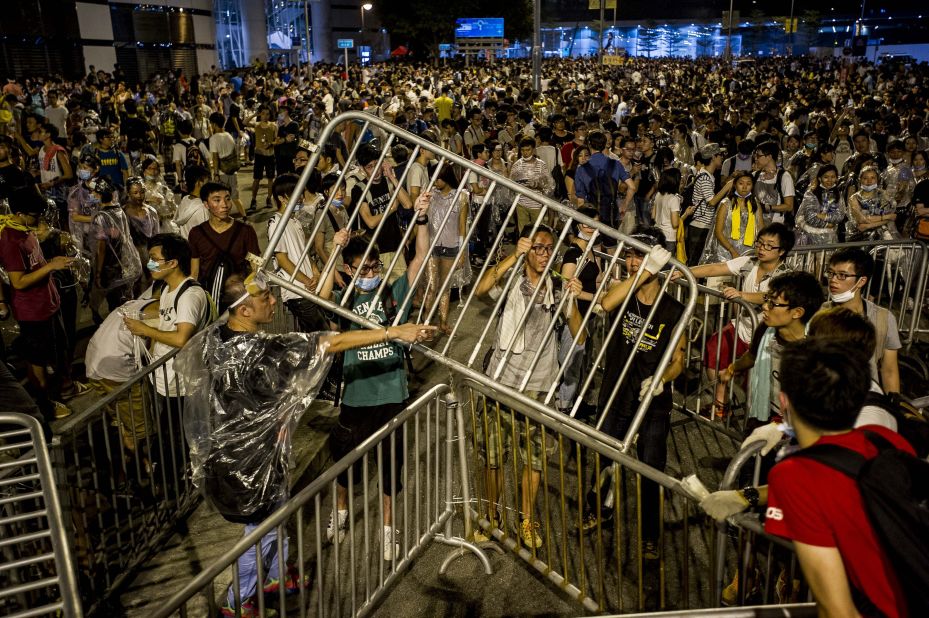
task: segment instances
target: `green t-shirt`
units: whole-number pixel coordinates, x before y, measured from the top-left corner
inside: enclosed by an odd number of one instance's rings
[[[344,387],[343,403],[353,407],[363,407],[405,402],[409,395],[402,347],[392,342],[374,344],[360,348],[349,350],[344,353]],[[390,294],[386,289],[377,300],[377,305],[371,316],[372,320],[387,325],[387,315],[384,303],[394,303],[397,311],[403,305],[410,288],[406,275],[399,277],[392,285]],[[352,297],[353,312],[362,316],[367,313],[370,303],[375,300],[375,292],[361,293],[356,289]],[[407,305],[399,323],[407,322],[410,309]],[[341,302],[341,292],[336,292],[336,302]],[[363,328],[352,322],[350,330]]]

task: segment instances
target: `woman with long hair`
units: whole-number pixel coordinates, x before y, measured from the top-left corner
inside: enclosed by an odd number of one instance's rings
[[[656,226],[664,233],[665,247],[675,255],[677,242],[677,230],[680,223],[682,198],[680,191],[682,175],[679,169],[672,167],[662,171],[656,187],[656,192],[651,214]]]
[[[737,171],[721,192],[725,194],[716,211],[714,234],[710,237],[700,263],[709,263],[727,260],[745,255],[753,250],[758,231],[764,226],[761,205],[754,197],[753,192],[754,179],[749,171]]]
[[[585,163],[589,160],[591,155],[589,147],[585,146],[581,146],[574,149],[572,153],[572,159],[565,173],[565,182],[568,199],[571,205],[577,204],[577,198],[575,192],[575,186],[574,179],[577,168]]]
[[[467,255],[462,256],[456,265],[455,259],[460,251],[467,251],[464,241],[468,225],[469,199],[466,191],[457,192],[459,182],[453,167],[447,164],[440,172],[435,181],[435,187],[431,194],[429,218],[430,232],[436,243],[432,254],[437,270],[436,285],[439,289],[445,280],[455,270],[451,283],[446,287],[438,300],[439,329],[446,334],[452,333],[448,321],[451,287],[461,288],[470,281],[470,263]]]

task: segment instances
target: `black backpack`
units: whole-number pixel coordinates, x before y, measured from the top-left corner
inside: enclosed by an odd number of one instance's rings
[[[697,174],[690,175],[686,184],[682,192],[681,212],[694,205],[694,191]]]
[[[874,406],[885,410],[893,416],[897,423],[897,431],[914,449],[919,458],[926,459],[929,454],[929,421],[917,411],[898,399],[871,390],[865,397],[864,406]]]
[[[619,220],[617,204],[617,187],[612,177],[613,166],[619,163],[609,158],[606,168],[596,169],[588,162],[582,165],[592,181],[588,193],[588,201],[598,208],[601,222],[619,230]]]
[[[879,454],[870,460],[852,450],[833,444],[818,444],[804,449],[791,456],[808,458],[841,472],[856,481],[869,520],[891,564],[902,591],[911,616],[918,616],[929,607],[929,463],[894,447],[886,438],[875,432],[864,430],[867,439],[879,449]],[[860,612],[865,616],[880,615],[879,610],[859,591],[853,588],[853,597]]]

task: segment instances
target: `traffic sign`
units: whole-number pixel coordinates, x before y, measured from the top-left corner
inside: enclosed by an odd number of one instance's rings
[[[338,39],[337,43],[339,49],[350,49],[354,48],[354,39]]]
[[[449,43],[440,43],[439,46],[439,51],[441,52],[445,52],[452,51],[453,44]]]

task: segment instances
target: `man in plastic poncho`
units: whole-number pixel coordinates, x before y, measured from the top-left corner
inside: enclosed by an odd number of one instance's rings
[[[277,301],[260,273],[244,279],[234,275],[226,281],[220,303],[226,317],[194,337],[176,358],[177,374],[183,377],[192,396],[184,423],[190,447],[194,481],[226,520],[245,524],[246,536],[288,499],[291,438],[300,418],[325,377],[334,353],[393,339],[409,343],[428,340],[436,327],[408,324],[375,330],[359,330],[343,333],[328,332],[272,334],[260,332],[261,325],[272,322]],[[243,617],[258,616],[256,552],[249,550],[238,559],[239,588],[229,590],[222,615],[235,616],[237,604]],[[276,593],[283,582],[289,594],[300,590],[301,583],[295,569],[282,578],[279,568],[287,561],[287,539],[282,544],[284,556],[277,556],[277,527],[263,536],[260,542],[266,578],[261,587],[264,593]],[[337,234],[337,242],[348,243],[347,230]]]

